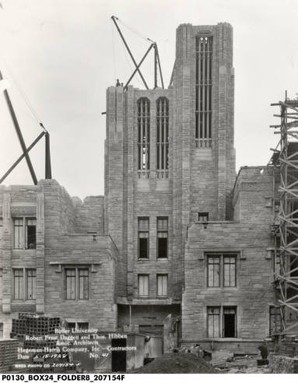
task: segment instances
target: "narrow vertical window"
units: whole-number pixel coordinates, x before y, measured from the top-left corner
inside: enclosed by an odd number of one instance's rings
[[[78,270],[79,284],[79,294],[78,298],[81,300],[85,300],[89,299],[89,270],[87,269],[80,269]]]
[[[168,218],[157,218],[157,257],[160,258],[167,258],[168,254]]]
[[[138,167],[139,175],[144,175],[147,177],[149,176],[150,162],[150,101],[146,98],[140,98],[137,103],[137,117],[138,139]]]
[[[3,238],[3,220],[4,219],[0,218],[0,240],[4,239]]]
[[[142,274],[138,275],[138,293],[140,297],[148,297],[149,295],[149,275],[145,274]]]
[[[14,228],[14,248],[17,249],[35,249],[36,247],[36,218],[14,218],[13,222]]]
[[[0,269],[0,301],[2,301],[3,295],[3,269]]]
[[[207,268],[207,282],[208,287],[219,287],[220,285],[220,256],[215,256],[211,255],[213,256],[208,256],[207,261],[208,261]]]
[[[14,299],[17,300],[23,300],[24,298],[24,278],[23,269],[14,269],[13,271],[13,275],[14,281],[13,279],[14,284],[13,285],[14,289],[13,294],[14,292]]]
[[[223,310],[223,337],[229,337],[227,338],[236,337],[236,307],[224,307]]]
[[[65,271],[66,277],[66,299],[69,300],[75,300],[76,298],[76,269],[74,268],[70,269],[66,269]]]
[[[169,160],[169,104],[168,99],[164,97],[160,97],[156,102],[157,112],[156,120],[157,128],[157,178],[168,178]]]
[[[22,249],[24,245],[24,240],[23,233],[24,235],[23,224],[23,218],[16,218],[13,220],[14,226],[14,248],[17,249]]]
[[[27,299],[30,300],[35,300],[36,298],[36,269],[27,269],[26,272],[26,291]]]
[[[36,247],[36,219],[34,218],[26,218],[25,233],[25,245],[26,249],[35,249]]]
[[[235,287],[236,285],[236,257],[234,256],[228,256],[228,255],[223,257],[224,268],[223,273],[223,286],[226,287]]]
[[[157,296],[160,297],[166,297],[167,295],[168,279],[168,275],[166,274],[160,274],[158,275],[157,276]]]
[[[270,306],[269,310],[269,334],[270,336],[278,334],[282,331],[282,327],[281,314],[280,308],[275,306]]]
[[[207,317],[208,325],[207,323],[208,331],[208,337],[211,338],[215,338],[220,337],[220,307],[207,307]]]
[[[195,117],[196,131],[195,129],[196,146],[200,148],[208,148],[212,146],[212,52],[213,38],[210,36],[197,36],[196,41],[196,78]]]
[[[147,217],[143,218],[139,218],[138,221],[138,254],[139,258],[149,258],[149,219],[150,218]]]

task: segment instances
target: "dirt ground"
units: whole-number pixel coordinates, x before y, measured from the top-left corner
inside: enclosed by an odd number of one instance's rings
[[[139,369],[133,372],[136,373],[150,374],[158,373],[162,374],[169,373],[177,374],[178,373],[190,373],[197,374],[195,373],[212,374],[216,373],[223,374],[234,374],[238,373],[243,374],[262,374],[270,373],[270,370],[268,366],[257,366],[257,359],[260,357],[256,355],[247,355],[235,357],[231,354],[221,351],[213,353],[211,362],[208,362],[194,354],[190,353],[181,353],[165,354]]]
[[[134,372],[144,374],[161,373],[159,374],[170,373],[176,374],[179,373],[201,373],[205,374],[210,373],[216,373],[216,371],[211,365],[203,359],[193,354],[187,353],[175,353],[171,354],[165,354],[162,356],[155,359],[155,360]]]

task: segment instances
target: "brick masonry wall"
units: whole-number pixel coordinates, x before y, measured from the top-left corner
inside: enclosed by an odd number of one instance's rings
[[[240,222],[210,222],[206,229],[201,223],[193,224],[189,229],[187,247],[185,258],[185,288],[182,309],[183,340],[203,339],[207,337],[207,306],[237,306],[237,337],[247,339],[251,338],[262,339],[269,335],[269,305],[274,303],[274,291],[271,285],[272,279],[272,265],[265,248],[272,246],[270,234],[271,210],[266,205],[266,196],[271,195],[271,178],[265,174],[261,182],[256,174],[252,170],[248,176],[254,187],[245,180],[246,174],[241,179],[241,172],[237,182],[240,186],[237,203],[240,207]],[[238,252],[237,263],[237,286],[233,288],[207,288],[207,252],[227,252]]]
[[[117,250],[110,236],[97,235],[103,231],[103,197],[87,197],[83,204],[71,199],[67,192],[54,180],[41,180],[37,186],[25,186],[1,187],[0,193],[3,228],[0,252],[0,266],[3,270],[0,322],[4,323],[4,338],[9,337],[11,326],[11,319],[16,318],[19,312],[28,311],[48,314],[75,321],[89,322],[90,326],[97,327],[104,331],[116,329],[117,321],[117,308],[115,304],[115,274],[117,259],[116,255]],[[65,266],[87,265],[89,272],[90,298],[86,301],[65,301]],[[36,268],[36,301],[13,301],[13,268]],[[37,221],[36,234],[36,249],[13,249],[13,217],[36,217]],[[88,231],[97,232],[96,236],[86,234]]]
[[[78,201],[75,205],[75,210],[76,232],[85,232],[83,233],[91,232],[95,232],[99,234],[104,234],[104,196],[89,196],[84,199],[83,203]]]

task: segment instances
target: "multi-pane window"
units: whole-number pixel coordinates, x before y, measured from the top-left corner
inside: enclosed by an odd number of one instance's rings
[[[150,167],[150,101],[146,98],[140,98],[137,103],[137,117],[138,139],[138,170],[142,173],[148,174]]]
[[[157,257],[160,258],[167,258],[168,254],[168,219],[167,217],[163,217],[161,218],[157,218]]]
[[[26,272],[26,285],[27,299],[30,300],[35,300],[36,298],[36,269],[27,269]]]
[[[218,253],[214,254],[207,254],[207,287],[236,287],[236,266],[237,254],[233,253]]]
[[[167,296],[168,280],[168,275],[166,274],[158,274],[157,277],[157,296],[160,297],[165,297]]]
[[[148,258],[149,256],[149,218],[147,217],[141,217],[143,218],[138,218],[138,257],[141,258]]]
[[[13,223],[14,221],[14,248],[17,249],[35,249],[36,247],[36,219],[34,218],[26,218],[22,217],[24,218],[14,218]]]
[[[208,337],[211,338],[215,338],[220,337],[220,307],[208,307],[207,310],[207,315],[208,321],[207,325],[208,329]]]
[[[23,269],[16,269],[12,272],[14,272],[14,295],[14,299],[17,300],[23,300],[24,298],[24,274]]]
[[[149,275],[147,274],[139,274],[138,277],[138,295],[141,297],[148,297],[149,295]]]
[[[220,306],[216,307],[207,307],[207,332],[209,338],[216,338],[221,337],[228,338],[232,338],[236,337],[237,331],[236,332],[237,325],[236,327],[237,319],[237,309],[235,306],[229,307],[225,307]]]
[[[66,269],[65,271],[66,277],[66,299],[71,300],[75,300],[76,298],[76,269],[74,268],[70,269]]]
[[[19,268],[17,269],[13,269],[13,300],[36,300],[36,269],[25,269]]]
[[[78,269],[79,287],[78,298],[81,300],[85,300],[89,299],[89,270],[87,269]]]
[[[169,161],[168,156],[169,158],[169,104],[168,99],[164,97],[160,97],[157,101],[156,105],[157,109],[156,124],[157,122],[157,176],[161,178],[166,178],[168,175]]]
[[[220,256],[208,256],[208,274],[207,278],[208,282],[208,287],[219,287],[220,285]]]
[[[89,268],[78,268],[72,267],[74,268],[65,268],[66,292],[66,300],[89,300]]]
[[[196,146],[202,148],[207,148],[212,146],[212,60],[213,40],[212,36],[197,36],[196,41],[196,78],[195,117],[196,131],[195,129]]]
[[[228,256],[223,256],[223,286],[226,287],[235,287],[236,285],[236,259],[235,255],[226,255]]]
[[[269,309],[269,335],[272,336],[272,335],[279,334],[282,330],[281,312],[279,307],[274,306],[270,306]]]

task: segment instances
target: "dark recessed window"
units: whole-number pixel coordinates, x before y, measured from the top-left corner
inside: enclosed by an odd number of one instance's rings
[[[149,218],[147,217],[143,217],[138,219],[138,257],[141,258],[149,258]]]

